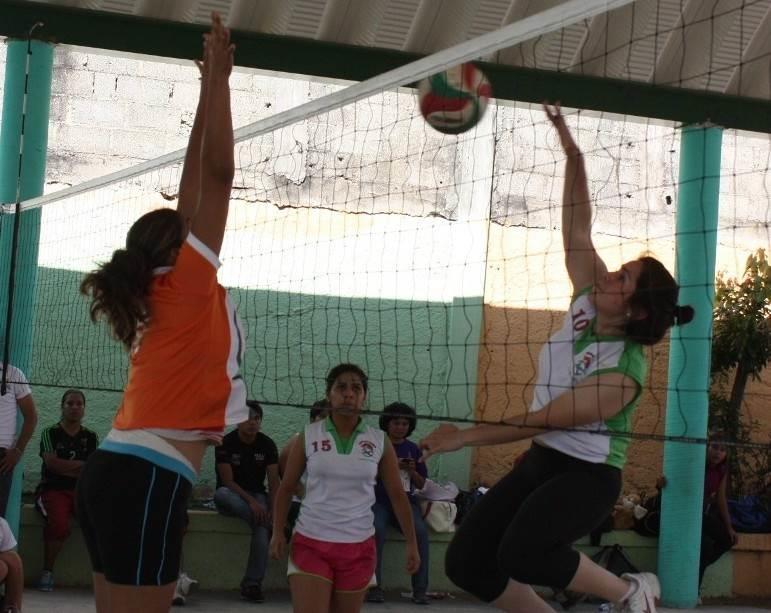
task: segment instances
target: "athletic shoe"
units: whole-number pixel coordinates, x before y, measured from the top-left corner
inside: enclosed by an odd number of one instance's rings
[[[421,605],[426,605],[430,604],[430,601],[426,593],[427,592],[413,592],[412,599],[411,597],[413,603]]]
[[[634,588],[632,594],[626,599],[622,609],[623,613],[656,613],[656,601],[660,599],[661,593],[660,585],[657,576],[651,573],[644,572],[642,573],[624,573],[621,578],[628,580],[633,584]]]
[[[178,606],[184,606],[186,603],[186,599],[197,585],[198,581],[190,577],[184,572],[180,572],[175,588],[174,596],[172,602],[173,605]]]
[[[172,606],[184,606],[186,603],[186,596],[180,593],[179,588],[175,586],[175,590],[172,601]]]
[[[38,584],[38,590],[45,592],[53,592],[54,582],[52,571],[47,570],[43,570],[40,577]]]
[[[245,600],[257,603],[261,603],[265,601],[264,595],[261,589],[261,585],[246,585],[241,587],[241,597]]]
[[[385,595],[382,589],[378,586],[373,586],[375,587],[370,588],[366,596],[366,602],[375,603],[385,603]]]

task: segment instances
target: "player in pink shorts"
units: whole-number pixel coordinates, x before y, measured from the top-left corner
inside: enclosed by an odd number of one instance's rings
[[[327,418],[308,425],[291,450],[282,482],[275,499],[273,533],[270,547],[272,558],[282,558],[286,544],[283,536],[290,501],[303,473],[307,472],[305,492],[291,545],[288,572],[294,611],[304,613],[358,613],[361,609],[367,589],[373,581],[376,561],[374,518],[372,507],[375,501],[374,487],[378,476],[383,482],[406,540],[406,565],[408,573],[415,574],[420,563],[411,510],[400,480],[397,457],[389,441],[382,431],[363,424],[360,416],[367,394],[367,377],[360,367],[352,364],[340,364],[331,370],[326,379],[326,390],[331,412]]]

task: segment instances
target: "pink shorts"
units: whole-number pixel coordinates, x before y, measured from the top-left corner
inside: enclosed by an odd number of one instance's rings
[[[359,592],[374,584],[374,574],[376,562],[376,546],[374,536],[362,542],[356,543],[335,543],[313,539],[296,532],[292,539],[288,571],[288,575],[302,574],[319,577],[332,583],[334,591]]]

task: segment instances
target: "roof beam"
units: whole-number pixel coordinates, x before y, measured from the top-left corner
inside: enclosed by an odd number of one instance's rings
[[[709,77],[710,64],[716,54],[714,50],[722,45],[724,37],[740,14],[740,9],[747,0],[688,0],[678,21],[674,25],[658,58],[650,80],[655,83],[685,85],[692,87],[702,87]],[[705,41],[711,41],[709,53],[704,53]]]
[[[317,34],[318,40],[348,44],[365,45],[371,45],[375,38],[379,24],[387,7],[387,0],[328,0],[325,6],[324,13]]]
[[[230,29],[241,29],[256,32],[263,32],[271,34],[280,34],[286,31],[294,6],[294,0],[234,0],[226,23]]]
[[[530,66],[537,65],[538,61],[536,57],[537,53],[543,51],[543,45],[534,49],[534,46],[543,39],[538,39],[500,50],[496,56],[498,63],[519,66]],[[546,10],[565,2],[565,0],[513,0],[501,26],[505,26],[528,17],[540,11]]]
[[[768,34],[771,29],[771,2],[754,32],[751,39],[743,51],[741,64],[735,68],[726,86],[725,94],[769,98],[771,94],[769,87],[769,75],[771,75],[771,38]]]
[[[771,101],[736,97],[671,87],[654,86],[645,83],[482,63],[481,67],[488,76],[498,99],[537,103],[545,99],[559,100],[567,107],[690,123],[710,122],[730,128],[771,133]],[[6,0],[0,3],[0,36],[25,37],[31,25],[40,19],[47,25],[38,31],[52,40],[66,44],[184,59],[199,58],[201,36],[205,26],[144,19],[131,15],[86,11],[31,2]],[[233,31],[233,39],[238,47],[236,59],[239,66],[314,76],[361,81],[419,59],[421,55],[374,48],[358,47],[256,33]]]
[[[658,0],[642,0],[593,18],[582,42],[573,57],[571,71],[579,74],[620,78],[627,73],[627,64],[631,53],[634,53],[634,43],[646,30],[649,22],[655,13],[655,6]]]
[[[466,40],[467,29],[477,9],[476,3],[465,0],[422,0],[417,11],[403,48],[404,51],[426,54],[450,47]]]

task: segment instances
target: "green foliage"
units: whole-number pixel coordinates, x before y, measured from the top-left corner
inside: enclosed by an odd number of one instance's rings
[[[712,375],[726,372],[741,365],[747,375],[757,379],[771,358],[771,327],[768,322],[771,315],[771,269],[764,249],[760,249],[748,257],[744,277],[741,281],[731,278],[726,279],[722,273],[717,277],[712,352]]]
[[[711,362],[712,387],[710,395],[710,421],[712,429],[720,429],[730,441],[749,442],[760,428],[758,423],[742,416],[742,407],[746,386],[750,378],[757,380],[771,359],[771,266],[763,248],[749,255],[742,280],[726,278],[721,273],[717,277]],[[755,487],[765,473],[771,469],[771,454],[767,450],[751,449],[738,449],[731,457],[732,484],[735,491],[747,493]]]

